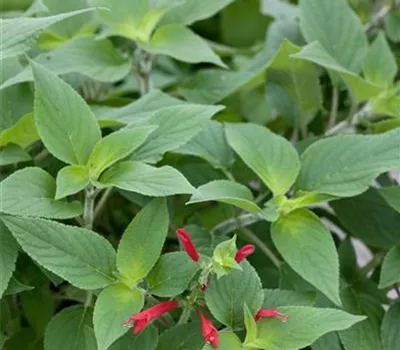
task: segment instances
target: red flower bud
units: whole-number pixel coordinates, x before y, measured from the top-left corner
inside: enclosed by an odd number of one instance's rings
[[[219,335],[217,330],[213,325],[211,320],[210,320],[203,314],[198,310],[196,310],[200,316],[202,332],[202,335],[204,339],[207,344],[211,344],[214,348],[218,348],[219,342]]]
[[[245,259],[254,252],[255,248],[255,246],[251,244],[249,244],[244,246],[240,249],[239,249],[235,256],[235,260],[238,264],[239,263]]]
[[[257,313],[254,318],[256,322],[265,317],[273,317],[278,319],[282,321],[282,322],[286,322],[288,320],[288,316],[282,313],[278,312],[278,310],[276,309],[260,309]]]
[[[197,250],[190,236],[186,230],[182,229],[177,229],[176,232],[180,239],[183,245],[185,250],[189,256],[193,261],[198,262],[199,260],[199,255]]]
[[[167,302],[162,302],[156,305],[131,316],[128,320],[126,320],[124,324],[129,327],[135,327],[133,331],[134,335],[138,333],[142,330],[149,325],[152,320],[159,317],[168,312],[175,309],[175,308],[179,307],[179,303],[176,301],[165,301]]]

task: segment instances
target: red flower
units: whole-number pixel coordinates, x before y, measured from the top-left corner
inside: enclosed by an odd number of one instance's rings
[[[182,229],[177,229],[176,232],[180,239],[183,245],[185,250],[189,256],[193,261],[198,262],[199,260],[199,255],[197,250],[190,236],[186,230]]]
[[[254,252],[255,248],[255,246],[251,244],[249,244],[244,246],[240,249],[239,249],[235,256],[235,260],[238,264],[239,263]]]
[[[207,344],[211,344],[214,348],[218,348],[219,342],[219,335],[217,330],[213,325],[211,321],[198,310],[196,310],[200,316],[202,332],[202,335],[204,339]]]
[[[282,313],[278,312],[278,310],[276,309],[260,309],[257,313],[254,318],[256,322],[265,317],[273,317],[278,319],[282,321],[282,322],[286,322],[288,320],[288,316]]]
[[[124,325],[131,327],[135,326],[133,333],[136,334],[142,330],[149,325],[152,320],[159,317],[168,312],[180,306],[177,301],[165,301],[167,302],[162,302],[156,305],[131,316],[128,320],[125,321]]]

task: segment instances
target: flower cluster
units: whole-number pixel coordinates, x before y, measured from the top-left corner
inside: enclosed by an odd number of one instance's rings
[[[174,300],[165,301],[140,312],[132,315],[129,319],[125,321],[125,325],[133,328],[133,333],[137,334],[150,324],[155,319],[163,315],[180,307],[179,301]],[[210,319],[209,319],[201,312],[199,308],[193,307],[199,316],[201,325],[201,332],[204,340],[207,344],[211,344],[214,348],[218,348],[219,344],[219,335],[217,330]],[[200,255],[188,232],[183,229],[178,229],[176,232],[187,254],[194,262],[199,263],[200,261]],[[288,316],[280,312],[276,309],[261,309],[255,314],[254,318],[256,322],[265,317],[273,317],[285,322],[288,320]],[[249,244],[244,246],[236,252],[234,259],[237,264],[241,262],[254,252],[255,248],[253,245]],[[203,292],[207,289],[207,285],[200,283],[199,290]],[[208,273],[210,272],[209,267],[204,269],[206,270],[206,278],[208,278]]]

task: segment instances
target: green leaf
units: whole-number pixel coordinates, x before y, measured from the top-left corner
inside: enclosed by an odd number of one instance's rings
[[[96,350],[97,348],[92,323],[92,314],[91,309],[85,308],[82,306],[73,306],[64,309],[53,317],[49,323],[46,330],[44,340],[44,350],[51,350],[57,349],[62,350],[79,350],[83,349],[88,350]]]
[[[331,333],[327,333],[321,337],[311,345],[312,350],[340,350],[344,349],[342,348],[338,334],[335,332],[329,332]]]
[[[36,287],[32,286],[26,285],[17,280],[15,277],[11,277],[8,284],[7,288],[2,296],[13,295],[23,292],[31,290],[32,290]]]
[[[400,166],[400,161],[398,143],[400,136],[400,128],[384,134],[371,136],[357,135],[348,135],[336,136],[321,140],[314,143],[308,147],[301,157],[301,168],[300,173],[296,181],[295,187],[299,190],[322,193],[337,196],[347,197],[354,196],[363,192],[367,189],[369,184],[380,174],[389,170],[394,169]],[[364,155],[360,158],[360,151]]]
[[[400,304],[398,303],[392,305],[386,313],[383,319],[381,327],[381,336],[382,340],[383,350],[396,350],[396,348],[400,342]]]
[[[180,350],[184,349],[197,350],[201,350],[204,345],[204,340],[201,335],[201,328],[200,324],[196,322],[192,322],[192,323],[180,325],[174,327],[167,330],[161,334],[158,345],[156,350]]]
[[[199,266],[189,258],[185,252],[174,252],[162,255],[148,275],[147,278],[147,282],[149,289],[149,293],[161,297],[173,297],[180,294],[185,291],[194,276],[199,269]]]
[[[139,334],[135,335],[131,332],[126,333],[125,335],[111,345],[108,350],[155,350],[158,342],[158,331],[156,327],[152,325],[148,325],[144,330],[142,330]]]
[[[9,144],[0,149],[0,166],[10,165],[10,164],[22,162],[26,162],[32,160],[31,156],[24,149],[17,145],[13,144]]]
[[[305,209],[298,209],[282,217],[272,224],[271,229],[271,237],[277,249],[291,268],[307,281],[313,285],[322,292],[337,305],[341,305],[339,294],[339,263],[335,245],[330,233],[315,214]]]
[[[56,182],[57,184],[57,188],[55,196],[56,199],[60,199],[65,197],[76,193],[84,189],[88,185],[90,180],[89,173],[88,169],[84,166],[76,165],[71,165],[63,168],[58,172]]]
[[[19,249],[18,245],[11,233],[1,220],[0,221],[0,272],[1,270],[0,279],[0,299],[6,290],[14,271]]]
[[[122,129],[107,136],[100,140],[95,146],[88,160],[88,165],[91,178],[96,178],[106,169],[115,163],[129,155],[142,144],[144,143],[147,138],[157,127],[149,125],[147,126],[142,126],[134,127],[131,129]]]
[[[378,192],[393,209],[400,213],[400,185],[396,186],[388,187],[384,187],[377,189]]]
[[[312,63],[302,60],[298,60],[290,56],[299,52],[300,48],[285,39],[280,46],[278,51],[268,64],[267,71],[267,90],[273,100],[276,94],[280,95],[275,103],[276,108],[280,114],[289,118],[289,122],[299,128],[311,120],[322,105],[322,97],[318,74],[316,68]],[[290,103],[290,113],[286,113],[282,109],[282,105],[280,101],[284,95]],[[268,89],[272,85],[275,89]]]
[[[115,251],[109,242],[101,236],[91,231],[81,228],[69,226],[52,221],[35,218],[24,218],[20,217],[4,216],[2,219],[24,251],[35,261],[45,268],[65,279],[78,288],[90,290],[104,287],[110,284],[114,281],[113,272],[115,269]]]
[[[369,190],[357,196],[332,202],[331,205],[340,221],[351,235],[362,239],[362,241],[369,245],[380,248],[391,248],[393,245],[400,244],[400,213],[396,212],[392,207],[387,204],[383,198],[379,195],[375,189],[370,188]]]
[[[346,0],[302,0],[299,5],[300,13],[300,25],[304,36],[308,43],[315,41],[319,41],[329,54],[339,62],[345,68],[356,73],[360,71],[368,45],[363,26],[359,18],[351,9]]]
[[[354,314],[365,315],[367,318],[362,322],[346,330],[339,332],[340,339],[346,350],[357,350],[361,349],[370,350],[381,350],[380,330],[380,326],[384,312],[380,301],[377,300],[368,295],[358,292],[350,287],[341,291],[341,296],[345,310]]]
[[[392,11],[394,12],[389,12],[384,18],[384,23],[385,31],[388,37],[391,41],[396,42],[396,43],[400,41],[400,16],[398,12],[396,11]]]
[[[326,308],[322,309],[298,306],[279,307],[279,311],[289,316],[287,323],[274,318],[264,318],[258,322],[257,338],[244,344],[248,346],[258,347],[270,350],[295,350],[306,347],[311,344],[317,339],[328,332],[346,329],[358,322],[362,321],[366,317],[352,315],[340,310]]]
[[[104,82],[115,82],[121,80],[129,74],[132,64],[130,60],[122,57],[108,40],[99,40],[94,36],[80,36],[60,46],[49,52],[43,53],[35,57],[34,62],[43,66],[57,76],[72,73],[78,73],[97,81]],[[31,66],[28,66],[18,74],[5,81],[0,87],[2,89],[23,82],[33,81],[33,74]]]
[[[220,332],[219,333],[219,342],[218,349],[221,350],[243,350],[242,345],[242,344],[239,338],[234,332],[230,331],[222,331]],[[213,350],[214,348],[211,344],[206,344],[203,348],[202,350]]]
[[[218,279],[225,275],[228,275],[233,269],[242,270],[241,266],[236,262],[235,257],[237,252],[236,243],[236,234],[231,239],[223,241],[216,246],[213,253],[212,259],[214,268]]]
[[[397,65],[395,57],[392,52],[386,39],[384,34],[381,30],[369,49],[365,58],[363,71],[368,81],[383,88],[387,88],[392,84],[397,72]]]
[[[217,169],[228,169],[234,162],[234,154],[227,142],[223,125],[217,121],[211,120],[207,122],[207,123],[199,133],[185,144],[172,152],[176,153],[187,154],[197,156],[204,159]]]
[[[260,280],[254,268],[245,260],[240,265],[244,271],[235,270],[219,279],[215,276],[212,276],[205,294],[205,297],[208,308],[216,319],[225,325],[231,327],[232,329],[243,328],[244,324],[244,316],[243,312],[244,304],[247,304],[250,311],[254,314],[259,310],[262,304],[263,294]]]
[[[216,55],[208,45],[205,40],[183,25],[179,24],[168,24],[157,29],[151,38],[149,42],[144,45],[145,50],[151,53],[170,56],[178,60],[189,63],[209,62],[222,67],[226,67],[219,57]]]
[[[122,284],[116,284],[107,287],[101,292],[96,301],[93,317],[94,329],[98,347],[98,350],[105,350],[118,339],[130,329],[124,325],[123,322],[128,319],[131,315],[140,311],[144,303],[144,297],[141,291],[135,288],[132,289]]]
[[[159,258],[168,230],[169,218],[165,199],[154,199],[143,209],[138,213],[126,229],[119,244],[117,252],[117,266],[124,282],[129,286],[134,285],[145,277],[151,270]]]
[[[35,119],[38,132],[47,149],[56,157],[65,162],[74,165],[85,165],[94,146],[101,139],[101,132],[96,120],[90,109],[84,100],[69,85],[45,68],[36,63],[31,62],[32,67],[35,79]]]
[[[377,95],[381,92],[381,88],[366,81],[358,75],[341,65],[337,59],[333,58],[319,42],[315,41],[306,46],[299,52],[291,56],[293,57],[313,62],[327,69],[332,75],[334,84],[337,83],[335,75],[337,73],[345,83],[350,92],[353,99],[358,103],[365,101]]]
[[[81,203],[77,201],[72,202],[60,201],[54,199],[56,191],[56,182],[47,172],[37,167],[28,167],[17,171],[8,177],[0,183],[0,190],[2,197],[0,211],[7,214],[27,216],[35,216],[59,219],[73,218],[80,215],[83,211]],[[21,198],[25,199],[22,202]]]
[[[271,309],[284,306],[313,306],[316,301],[316,292],[299,292],[287,290],[277,289],[264,289],[264,301],[262,307],[264,308]]]
[[[397,246],[390,249],[385,258],[382,267],[380,279],[379,288],[385,288],[390,286],[400,281],[400,246]]]
[[[197,188],[187,204],[198,203],[208,201],[218,201],[236,206],[251,213],[257,214],[263,211],[254,202],[253,196],[250,190],[246,187],[238,183],[226,180],[215,180]]]
[[[20,146],[25,148],[41,138],[39,137],[37,132],[32,112],[23,116],[17,121],[15,125],[11,127],[0,132],[0,146],[3,146],[12,143]]]
[[[268,64],[270,56],[265,50],[257,55],[245,65],[237,71],[229,71],[218,69],[205,69],[201,70],[191,78],[184,83],[180,89],[180,93],[188,100],[193,102],[207,104],[217,103],[235,92],[245,85],[256,79],[257,77],[262,76]]]
[[[0,45],[0,55],[3,59],[9,57],[13,57],[22,54],[30,49],[35,42],[38,34],[44,29],[49,26],[64,19],[94,10],[92,9],[81,9],[83,10],[74,11],[53,16],[34,18],[21,17],[9,19],[0,19],[0,31],[3,35]]]
[[[155,112],[148,120],[149,125],[157,125],[158,127],[147,139],[145,143],[134,152],[133,157],[136,160],[150,162],[154,162],[158,161],[161,155],[168,151],[175,149],[184,144],[195,136],[207,123],[212,116],[224,108],[223,106],[209,106],[190,104],[178,105],[164,108]]]
[[[275,134],[268,129],[264,127],[250,123],[246,124],[226,124],[226,133],[229,144],[242,159],[250,169],[252,169],[271,190],[275,196],[281,195],[287,192],[293,184],[297,176],[300,167],[298,154],[294,147],[284,138]]]
[[[149,196],[162,197],[182,193],[193,193],[194,189],[182,174],[175,169],[169,166],[165,166],[158,168],[140,162],[126,161],[115,165],[106,171],[100,178],[100,183],[107,187],[113,186],[122,189],[138,193]]]
[[[204,0],[200,2],[196,0],[185,0],[183,3],[171,9],[166,13],[161,21],[162,24],[171,23],[179,23],[187,25],[190,25],[197,21],[203,20],[212,16],[219,12],[223,8],[235,0]]]

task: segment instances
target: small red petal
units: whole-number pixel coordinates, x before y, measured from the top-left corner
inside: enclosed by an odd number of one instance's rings
[[[239,263],[245,259],[245,258],[253,253],[255,249],[255,246],[251,244],[249,244],[244,246],[236,253],[235,260],[238,264]]]
[[[198,252],[189,234],[186,230],[182,229],[177,229],[176,232],[180,239],[183,245],[185,250],[189,256],[193,261],[198,262],[200,257],[199,256]]]
[[[265,317],[273,317],[278,319],[282,321],[282,322],[286,322],[287,321],[289,317],[286,315],[282,313],[278,312],[278,310],[276,309],[260,309],[257,313],[254,318],[256,322]]]

